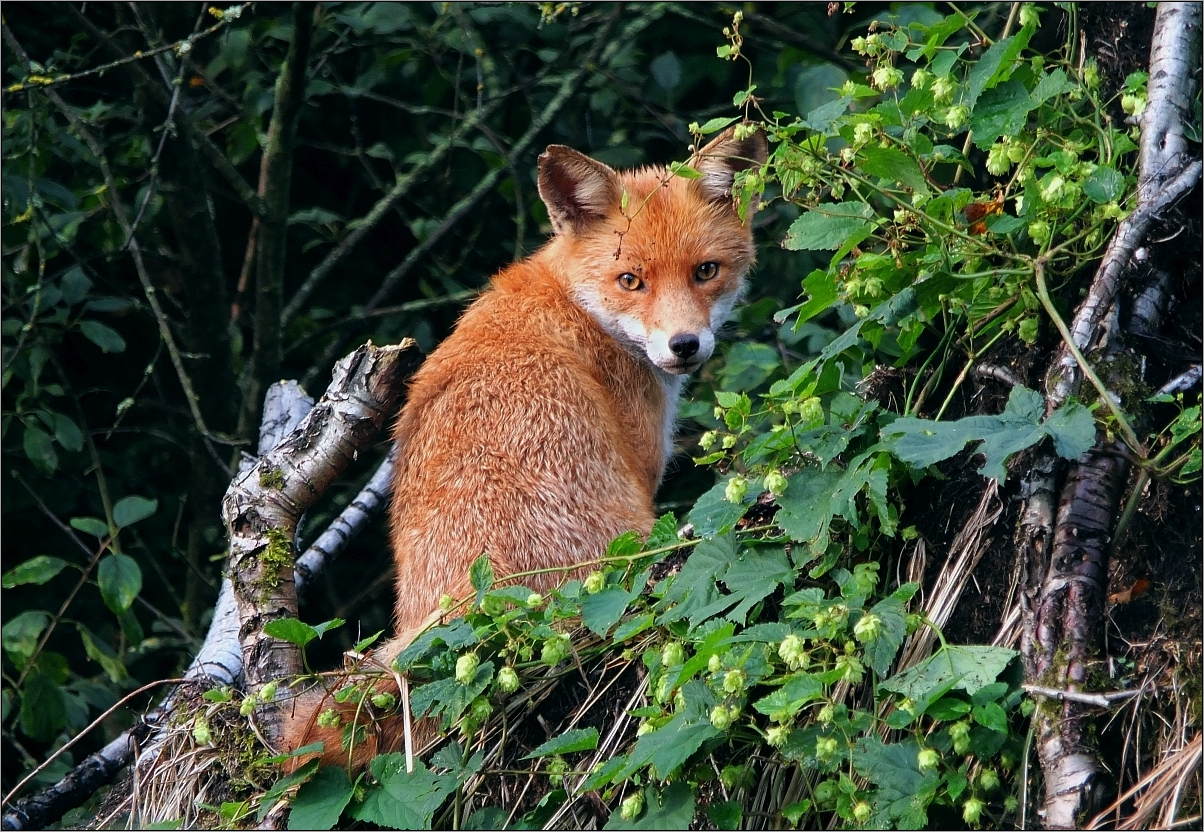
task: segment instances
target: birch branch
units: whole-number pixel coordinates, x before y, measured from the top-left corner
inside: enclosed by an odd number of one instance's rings
[[[293,538],[299,518],[377,434],[391,415],[404,380],[421,360],[415,343],[408,339],[400,345],[378,348],[368,343],[337,364],[330,388],[299,427],[272,452],[263,456],[233,482],[222,504],[230,541],[229,569],[239,614],[239,634],[248,693],[255,694],[269,681],[301,672],[300,649],[294,644],[265,635],[262,628],[271,621],[297,615]],[[261,707],[259,725],[270,744],[279,738],[280,714],[273,704]]]

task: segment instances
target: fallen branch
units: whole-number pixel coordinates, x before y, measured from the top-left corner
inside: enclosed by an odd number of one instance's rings
[[[399,345],[379,348],[366,344],[336,365],[333,381],[323,397],[292,435],[232,482],[223,503],[223,515],[230,535],[229,570],[239,614],[241,644],[247,693],[255,695],[269,682],[301,672],[300,650],[295,644],[265,635],[262,628],[271,621],[297,616],[293,537],[300,517],[377,434],[391,415],[405,379],[420,361],[419,352],[411,339]],[[258,712],[258,727],[270,745],[279,739],[280,715],[274,703],[265,703]]]
[[[1145,692],[1143,689],[1102,693],[1085,693],[1073,690],[1052,688],[1039,685],[1025,684],[1022,688],[1031,695],[1055,699],[1062,701],[1070,701],[1103,708],[1110,708],[1116,704],[1141,695]]]

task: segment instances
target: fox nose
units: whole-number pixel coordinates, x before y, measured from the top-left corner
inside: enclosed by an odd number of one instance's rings
[[[698,352],[700,345],[699,337],[691,333],[679,333],[670,338],[668,345],[673,354],[682,359],[687,359],[695,355]]]

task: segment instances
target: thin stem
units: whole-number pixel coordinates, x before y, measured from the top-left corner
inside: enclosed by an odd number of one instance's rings
[[[1077,347],[1069,330],[1054,306],[1049,294],[1045,278],[1045,258],[1038,258],[1034,263],[1038,298],[1060,334],[1065,344],[1084,374],[1096,389],[1102,401],[1115,418],[1129,447],[1143,459],[1146,455],[1146,450],[1139,441],[1134,430],[1098,376]]]

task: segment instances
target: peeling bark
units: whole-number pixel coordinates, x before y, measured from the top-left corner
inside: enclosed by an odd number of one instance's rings
[[[393,413],[403,382],[421,359],[412,340],[400,345],[380,348],[368,344],[336,364],[334,378],[325,395],[296,430],[272,452],[265,455],[232,483],[222,504],[230,541],[229,569],[239,614],[239,634],[248,693],[257,694],[267,682],[301,672],[300,650],[294,644],[264,635],[263,628],[270,621],[296,616],[297,608],[293,541],[298,520],[364,447],[375,437]],[[258,728],[270,745],[279,738],[280,713],[269,703],[258,711]]]
[[[1087,693],[1090,669],[1102,645],[1102,625],[1107,585],[1108,557],[1129,466],[1123,453],[1145,454],[1144,448],[1124,448],[1104,440],[1068,469],[1055,513],[1052,500],[1059,466],[1051,454],[1039,457],[1027,480],[1016,545],[1028,572],[1022,599],[1023,620],[1022,653],[1029,683],[1075,693]],[[1108,386],[1107,371],[1123,350],[1118,326],[1118,296],[1133,256],[1161,211],[1192,189],[1200,180],[1201,162],[1189,159],[1181,123],[1192,99],[1193,72],[1199,64],[1200,5],[1189,3],[1162,3],[1158,8],[1151,51],[1148,105],[1143,115],[1137,208],[1118,227],[1070,328],[1071,339],[1082,353],[1096,352]],[[1098,757],[1093,715],[1085,701],[1071,696],[1060,702],[1044,699],[1034,716],[1037,749],[1045,780],[1045,797],[1040,813],[1046,828],[1074,828],[1099,809],[1110,784]],[[1082,373],[1065,343],[1046,376],[1046,407],[1052,410],[1081,388]],[[1137,300],[1129,320],[1129,331],[1143,336],[1156,332],[1170,281],[1157,279]]]

